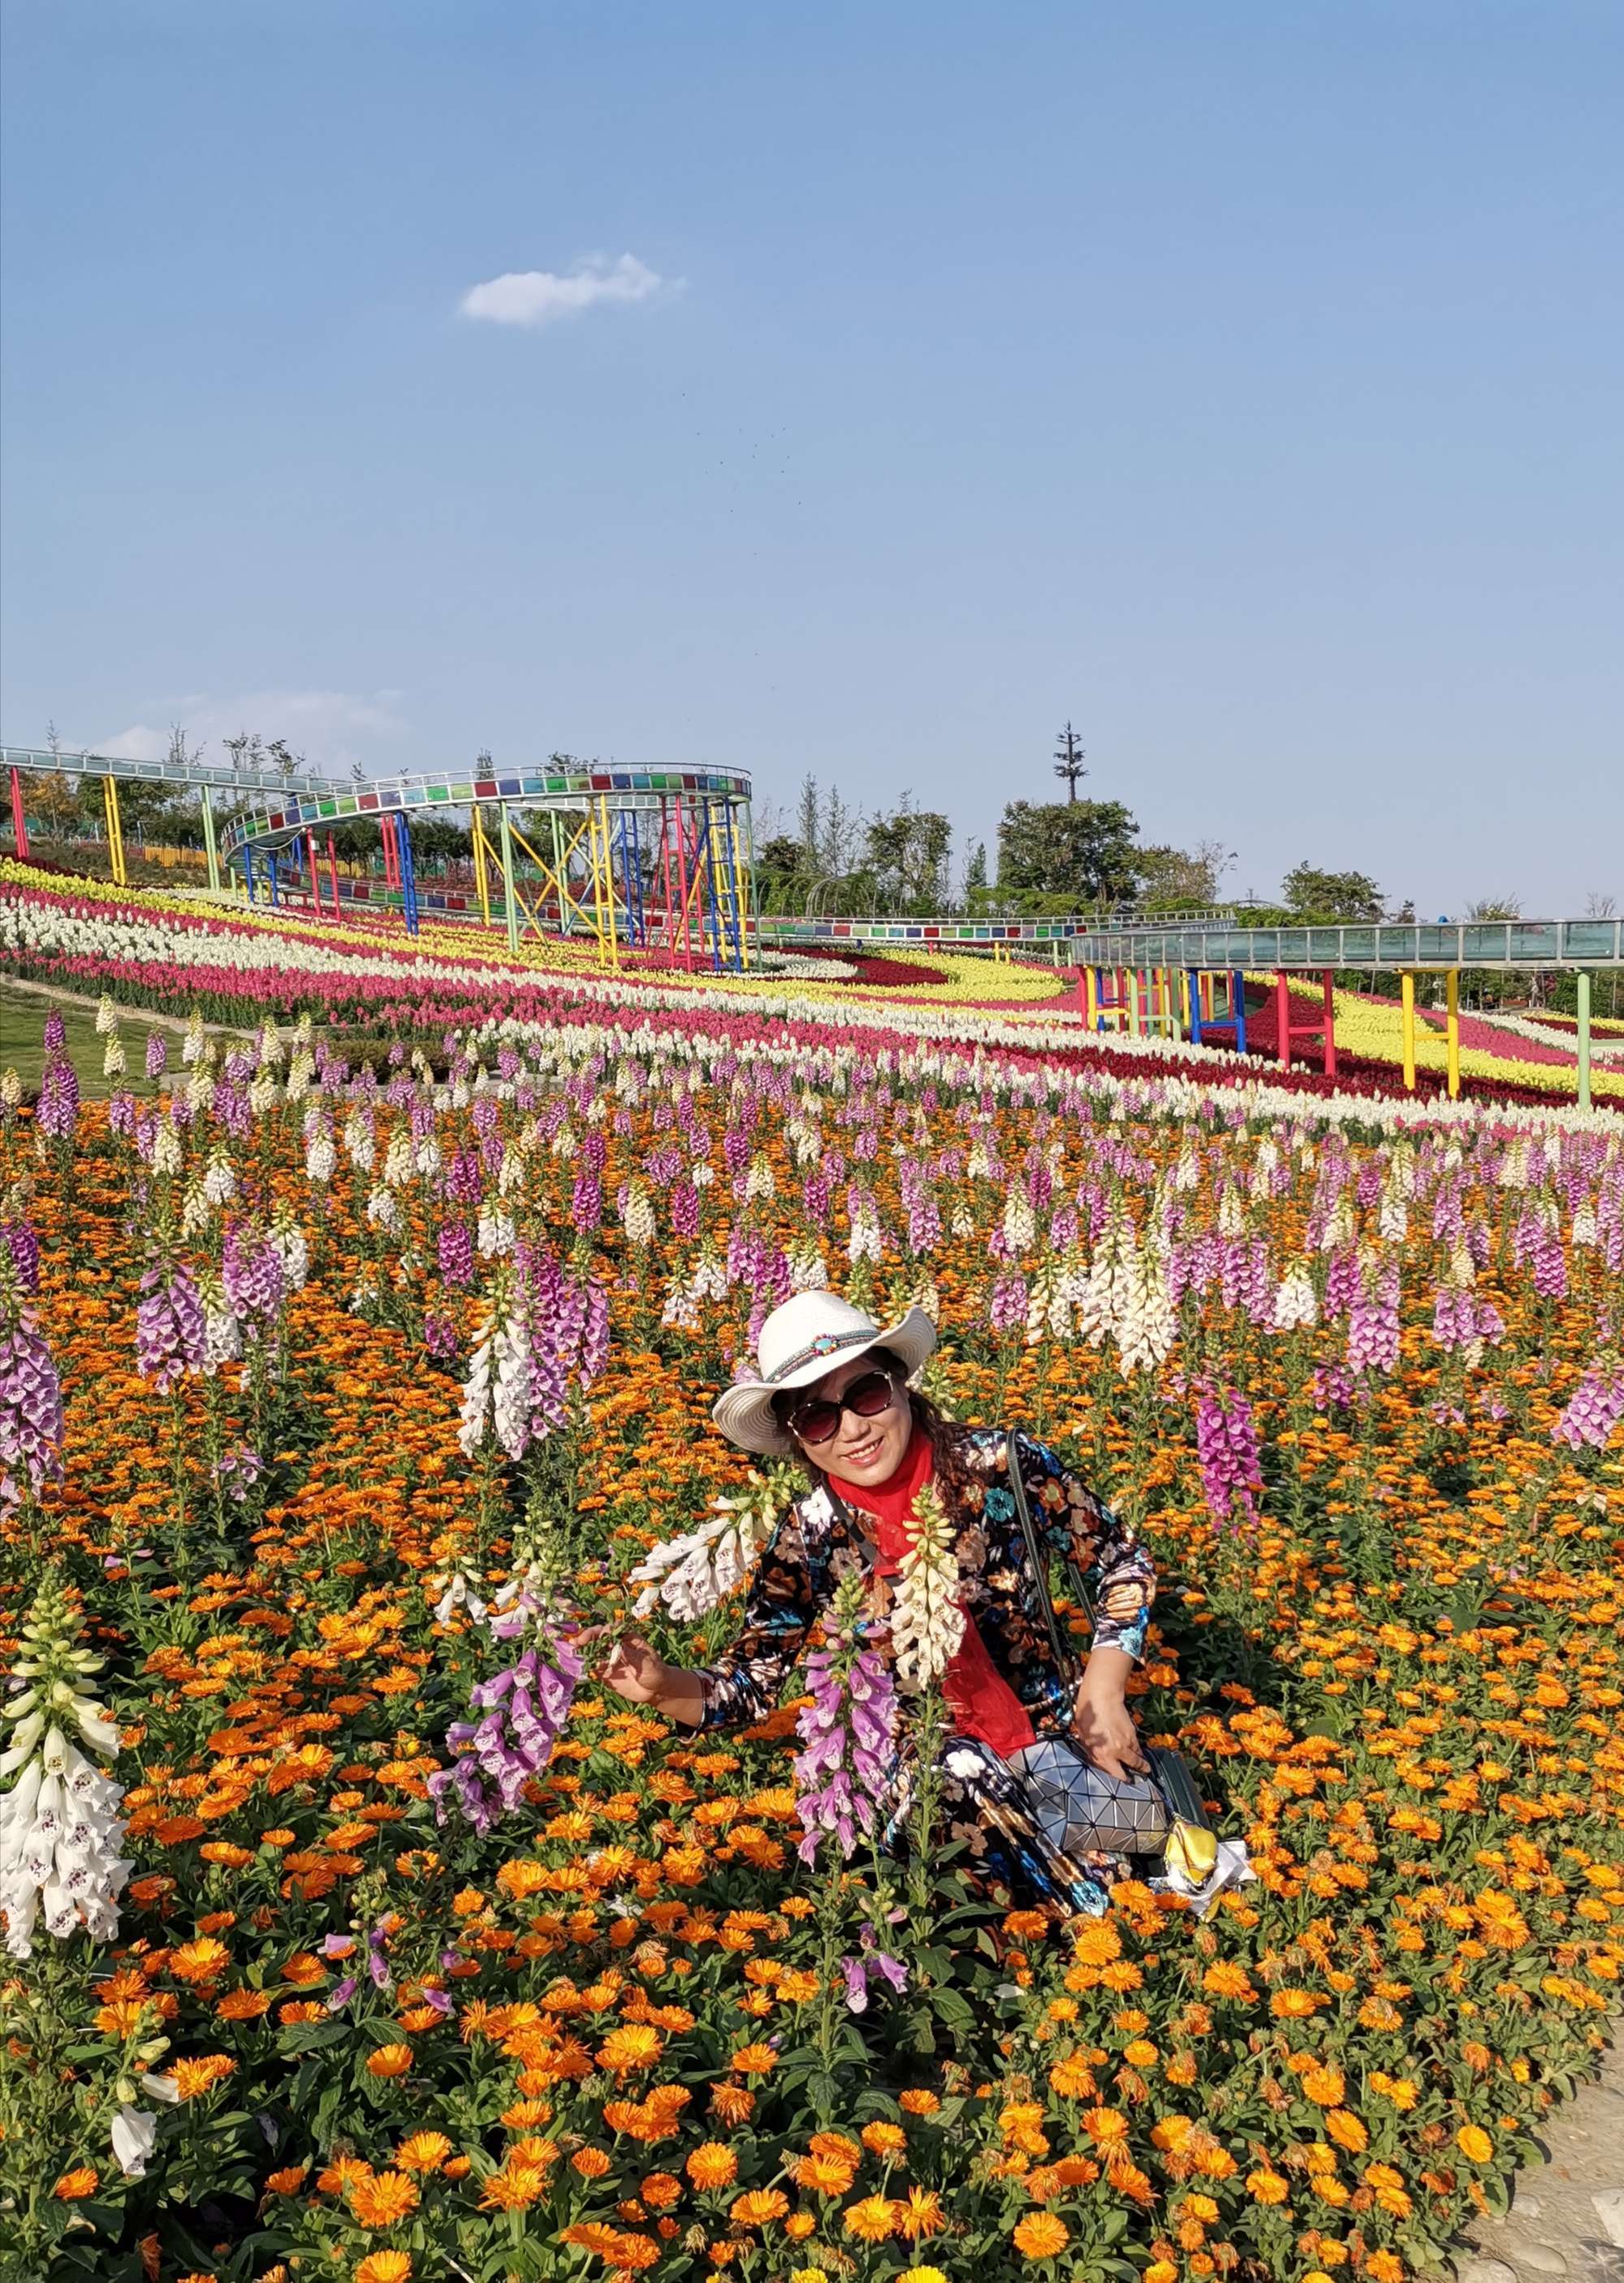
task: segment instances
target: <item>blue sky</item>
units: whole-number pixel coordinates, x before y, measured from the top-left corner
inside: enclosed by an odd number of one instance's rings
[[[1286,4],[708,4],[6,0],[4,736],[141,747],[178,717],[211,741],[246,725],[340,771],[550,752],[742,765],[786,808],[809,769],[872,807],[913,793],[985,834],[1009,797],[1049,798],[1053,735],[1068,713],[1086,743],[1093,794],[1128,800],[1151,841],[1221,838],[1239,853],[1229,888],[1268,892],[1297,859],[1360,867],[1428,912],[1510,890],[1546,912],[1624,886],[1624,518],[1619,445],[1624,11],[1559,0],[1286,0]]]

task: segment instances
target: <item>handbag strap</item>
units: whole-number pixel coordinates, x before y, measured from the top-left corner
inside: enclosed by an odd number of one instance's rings
[[[1041,1611],[1046,1626],[1057,1670],[1063,1679],[1075,1679],[1077,1663],[1074,1647],[1063,1637],[1050,1591],[1046,1554],[1037,1535],[1019,1463],[1014,1430],[1009,1430],[1005,1438],[1006,1467]]]

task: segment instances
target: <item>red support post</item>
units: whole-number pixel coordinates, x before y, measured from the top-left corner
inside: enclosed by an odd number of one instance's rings
[[[14,767],[10,770],[10,787],[16,859],[26,862],[30,855],[19,770]]]
[[[1325,1076],[1334,1079],[1337,1075],[1337,1056],[1334,1025],[1333,971],[1328,969],[1323,971],[1324,1037],[1323,1071]]]
[[[1278,1066],[1282,1071],[1289,1069],[1291,1059],[1291,1006],[1288,979],[1285,970],[1278,970],[1276,980],[1276,1004]]]
[[[393,890],[400,886],[400,875],[394,839],[394,821],[392,816],[385,814],[380,818],[380,830],[385,859],[386,889]]]
[[[665,911],[665,947],[674,958],[676,939],[676,916],[673,901],[672,859],[672,827],[670,800],[663,795],[661,809],[662,837],[661,841],[661,861]]]
[[[330,880],[331,888],[333,916],[336,920],[339,916],[339,902],[338,878],[337,871],[334,836],[330,832],[327,838],[327,847]]]
[[[312,900],[315,916],[319,919],[322,915],[317,845],[314,832],[307,832],[307,842]]]

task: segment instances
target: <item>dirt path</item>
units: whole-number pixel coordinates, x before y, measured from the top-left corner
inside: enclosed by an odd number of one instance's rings
[[[1548,2283],[1548,2279],[1568,2279],[1568,2283],[1624,2283],[1624,2045],[1613,2045],[1605,2061],[1601,2076],[1558,2112],[1543,2139],[1548,2161],[1518,2177],[1511,2209],[1504,2217],[1482,2220],[1471,2232],[1469,2248],[1456,2255],[1458,2283]]]

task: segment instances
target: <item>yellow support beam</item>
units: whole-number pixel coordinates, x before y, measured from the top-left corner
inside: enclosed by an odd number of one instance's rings
[[[109,850],[110,868],[113,884],[121,886],[127,884],[127,873],[116,780],[111,776],[104,777],[104,800]]]
[[[1450,1099],[1458,1098],[1460,1088],[1460,1046],[1458,998],[1458,970],[1452,969],[1448,973],[1446,989],[1446,1035],[1448,1066],[1448,1092]]]
[[[1403,1081],[1407,1091],[1414,1093],[1416,1086],[1416,1048],[1415,978],[1413,972],[1405,970],[1401,978],[1403,1019]]]
[[[471,809],[472,843],[477,886],[481,907],[482,924],[488,928],[491,923],[488,874],[481,810],[476,803]]]
[[[613,865],[612,831],[607,798],[600,795],[598,805],[602,848],[605,911],[610,968],[618,972],[620,963]]]
[[[540,894],[538,898],[538,906],[548,885],[553,886],[559,898],[562,923],[566,908],[571,908],[591,928],[594,923],[585,906],[571,895],[567,885],[569,859],[585,834],[590,836],[594,814],[589,807],[583,822],[563,850],[556,872],[550,868],[516,826],[509,825],[511,837],[537,866],[542,876]],[[542,932],[539,922],[535,922],[538,934]]]

